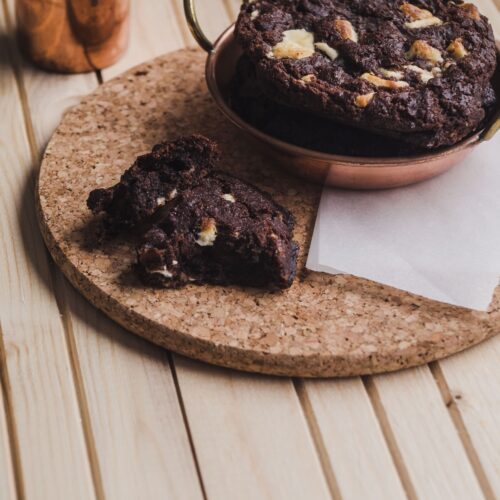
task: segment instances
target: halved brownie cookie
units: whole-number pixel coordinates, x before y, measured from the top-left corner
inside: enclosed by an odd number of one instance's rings
[[[199,182],[210,173],[221,156],[216,143],[200,135],[193,135],[188,137],[183,137],[171,142],[160,143],[154,146],[151,152],[137,157],[136,161],[122,176],[119,183],[109,188],[97,189],[90,193],[87,203],[88,207],[96,214],[103,212],[107,214],[106,224],[109,229],[116,230],[133,227],[145,221],[161,207],[176,196],[178,190],[190,186],[194,183]]]
[[[268,95],[279,102],[341,122],[385,134],[397,136],[426,148],[432,148],[457,142],[476,128],[496,100],[490,82],[496,66],[496,48],[491,26],[474,5],[441,0],[278,0],[245,0],[236,27],[237,38],[255,65],[258,76]]]
[[[285,288],[290,286],[295,276],[298,246],[293,239],[294,221],[292,215],[261,190],[230,175],[213,170],[219,157],[217,144],[202,136],[194,135],[176,141],[155,146],[151,154],[141,156],[123,176],[120,182],[111,188],[95,190],[89,195],[88,206],[96,213],[107,212],[107,227],[116,231],[124,228],[148,226],[137,249],[137,269],[144,282],[157,286],[176,287],[191,283],[236,284],[260,287]]]
[[[204,283],[229,284],[234,283],[253,286],[286,288],[290,286],[295,275],[298,246],[292,239],[293,220],[289,212],[275,203],[269,196],[253,187],[229,175],[218,173],[208,177],[200,184],[182,191],[174,201],[162,220],[144,235],[143,243],[138,249],[138,262],[141,273],[146,282],[158,285],[177,286],[194,281]]]

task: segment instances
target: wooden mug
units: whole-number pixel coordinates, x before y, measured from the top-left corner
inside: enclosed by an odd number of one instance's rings
[[[22,50],[36,64],[46,69],[68,73],[86,72],[104,68],[116,62],[126,48],[128,41],[129,17],[129,0],[16,0],[17,27]]]

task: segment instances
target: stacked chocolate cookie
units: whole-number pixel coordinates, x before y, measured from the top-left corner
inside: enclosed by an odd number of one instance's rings
[[[396,145],[407,144],[412,149],[431,149],[454,144],[478,128],[494,105],[496,99],[491,83],[497,60],[494,36],[488,20],[471,4],[441,0],[268,0],[244,0],[236,26],[236,36],[249,62],[240,64],[233,100],[236,108],[242,108],[242,95],[248,98],[248,92],[241,92],[242,72],[251,70],[259,89],[271,103],[326,120],[330,123],[346,125],[396,139]]]

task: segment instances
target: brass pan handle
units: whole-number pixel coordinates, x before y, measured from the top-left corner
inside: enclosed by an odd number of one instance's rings
[[[190,30],[193,36],[199,45],[204,50],[209,53],[213,51],[214,47],[211,41],[206,37],[201,28],[198,21],[195,9],[195,0],[184,0],[184,11],[187,22]]]

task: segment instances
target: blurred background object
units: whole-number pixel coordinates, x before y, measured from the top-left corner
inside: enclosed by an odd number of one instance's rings
[[[18,32],[22,49],[32,62],[45,69],[68,73],[77,73],[91,71],[109,66],[118,60],[127,47],[129,31],[129,0],[17,0],[16,9]]]

